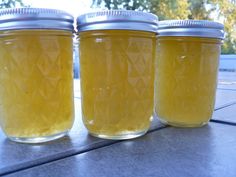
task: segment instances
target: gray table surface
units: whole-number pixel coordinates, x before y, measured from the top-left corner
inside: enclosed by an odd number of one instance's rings
[[[113,144],[115,141],[101,139],[90,136],[87,131],[82,122],[80,99],[75,98],[75,120],[74,125],[69,135],[61,139],[51,142],[33,145],[16,143],[9,140],[5,137],[2,131],[0,131],[0,175],[6,174],[28,168],[45,163],[77,154],[108,145]],[[154,131],[165,126],[156,119],[154,119],[151,125],[149,132]]]
[[[236,104],[233,104],[233,105],[225,107],[224,109],[220,109],[215,111],[213,115],[212,120],[215,120],[224,122],[228,122],[234,125],[236,125]]]
[[[235,156],[236,138],[231,134],[236,135],[236,129],[234,126],[218,124],[219,123],[209,123],[209,125],[202,128],[192,129],[181,129],[169,127],[150,133],[143,137],[138,139],[120,142],[94,150],[38,166],[12,174],[11,176],[28,176],[47,177],[54,176],[61,177],[65,176],[76,177],[94,177],[98,176],[105,177],[128,177],[132,176],[137,177],[151,177],[155,176],[168,177],[182,176],[191,177],[201,177],[205,176],[214,177],[236,177],[236,154]]]
[[[213,117],[209,125],[201,128],[191,129],[181,129],[164,126],[155,118],[147,135],[133,140],[125,141],[117,141],[105,140],[92,137],[88,134],[81,121],[80,96],[78,88],[76,88],[75,98],[76,120],[72,130],[68,136],[59,140],[44,144],[30,145],[15,143],[7,140],[0,130],[0,175],[15,176],[113,176],[166,176],[170,177],[175,176],[236,176],[236,137],[234,136],[236,133],[236,87],[219,84],[217,92],[216,107]]]

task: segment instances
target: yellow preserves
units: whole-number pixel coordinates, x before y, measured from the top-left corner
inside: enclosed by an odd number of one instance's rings
[[[203,125],[208,122],[212,115],[215,101],[215,93],[217,85],[217,81],[218,65],[220,53],[221,40],[212,38],[188,37],[175,37],[177,36],[166,37],[158,37],[157,48],[157,58],[155,66],[156,67],[155,80],[155,111],[160,119],[164,122],[176,126],[191,127]]]
[[[138,31],[118,30],[100,30],[96,31],[80,32],[80,61],[81,77],[82,99],[82,104],[83,120],[85,125],[91,134],[99,137],[115,139],[126,139],[142,135],[148,130],[153,111],[153,96],[154,74],[154,61],[156,50],[156,38],[155,33]]]
[[[45,137],[67,132],[72,126],[74,117],[73,96],[72,51],[72,32],[49,30],[19,30],[17,31],[2,31],[0,41],[0,123],[3,130],[10,138],[17,141],[17,138],[27,138],[32,138]],[[35,141],[41,141],[39,139]]]

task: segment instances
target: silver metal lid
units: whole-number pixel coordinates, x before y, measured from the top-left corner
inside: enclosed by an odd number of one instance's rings
[[[11,8],[7,9],[4,9],[0,10],[0,30],[9,30],[30,29],[51,29],[68,30],[73,31],[74,29],[73,24],[74,20],[73,16],[72,16],[66,12],[59,10],[54,9],[38,8]]]
[[[158,18],[156,15],[139,11],[125,10],[109,10],[105,11],[101,11],[89,13],[82,15],[77,18],[77,28],[78,32],[84,31],[99,30],[110,30],[114,29],[119,30],[135,30],[144,31],[157,32],[157,26]]]
[[[158,36],[185,36],[200,37],[215,38],[224,39],[224,25],[220,23],[211,21],[201,20],[166,20],[164,21],[160,21],[158,24],[158,28],[157,33],[158,31]]]

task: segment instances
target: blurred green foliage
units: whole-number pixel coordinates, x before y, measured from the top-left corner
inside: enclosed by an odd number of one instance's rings
[[[1,0],[0,3],[0,9],[5,8],[22,7],[26,6],[25,5],[22,1],[23,0]]]
[[[236,54],[236,0],[93,0],[92,7],[98,7],[110,9],[117,9],[138,10],[150,12],[156,14],[159,18],[159,20],[174,19],[185,19],[206,20],[210,20],[219,21],[224,23],[226,32],[225,39],[224,43],[222,47],[222,54]]]

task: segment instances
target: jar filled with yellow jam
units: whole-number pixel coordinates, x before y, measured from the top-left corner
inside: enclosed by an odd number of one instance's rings
[[[104,11],[89,13],[78,17],[77,21],[78,27],[80,59],[82,106],[83,121],[90,134],[97,137],[108,139],[128,139],[137,137],[146,133],[149,128],[153,110],[154,94],[154,60],[156,53],[156,42],[157,16],[147,13],[133,11],[114,10],[110,11]]]
[[[73,63],[72,57],[73,45],[73,17],[65,12],[51,9],[35,8],[18,8],[14,9],[8,9],[0,10],[0,104],[0,124],[2,129],[10,140],[25,143],[37,143],[44,142],[56,139],[66,135],[73,125],[74,116],[73,87],[73,71],[72,67]]]
[[[219,58],[221,51],[221,44],[224,37],[224,26],[221,24],[216,22],[196,20],[169,20],[167,21],[160,21],[158,29],[157,52],[157,56],[155,64],[155,112],[161,121],[167,124],[179,127],[198,127],[207,124],[212,115],[214,109],[218,70]]]

